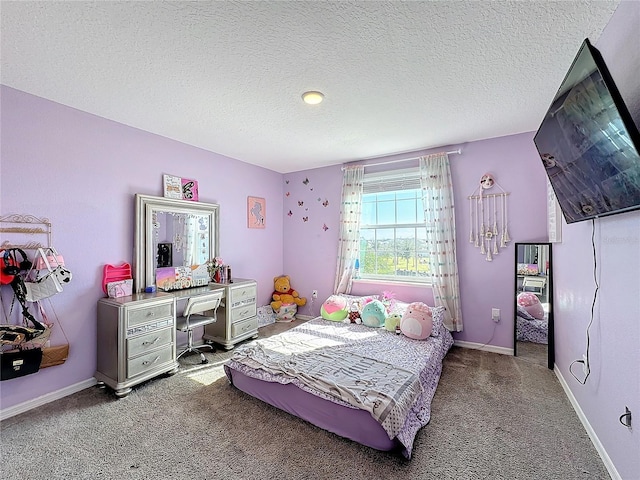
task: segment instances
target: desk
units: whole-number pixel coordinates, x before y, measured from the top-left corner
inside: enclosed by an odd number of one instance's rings
[[[257,285],[256,280],[235,278],[232,283],[210,284],[210,288],[223,288],[225,291],[221,305],[218,310],[218,321],[205,326],[205,331],[203,337],[206,341],[213,342],[221,345],[227,350],[231,349],[238,343],[249,338],[258,338],[258,323],[256,302],[257,298]]]
[[[145,381],[165,373],[173,374],[179,370],[176,355],[175,300],[171,294],[159,293],[137,293],[127,297],[100,299],[98,303],[97,332],[97,369],[94,375],[100,384],[106,384],[114,390],[117,397],[125,397],[131,391],[131,387]]]
[[[256,339],[258,332],[258,325],[256,301],[257,297],[257,284],[255,280],[237,278],[231,283],[212,283],[206,286],[170,292],[176,298],[176,311],[179,316],[183,310],[188,298],[223,288],[223,295],[221,304],[217,312],[218,321],[205,326],[203,338],[208,342],[220,344],[227,350],[232,349],[237,343],[251,337]]]

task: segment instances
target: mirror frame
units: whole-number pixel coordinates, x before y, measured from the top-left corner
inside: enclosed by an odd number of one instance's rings
[[[548,316],[548,332],[547,355],[547,367],[553,370],[555,359],[554,334],[554,313],[555,307],[554,300],[553,277],[553,251],[551,242],[515,242],[514,271],[514,283],[513,336],[513,355],[517,356],[517,312],[518,278],[517,268],[518,266],[518,247],[530,245],[543,246],[548,246],[548,250],[549,272],[547,276],[548,299],[550,304],[550,310]]]
[[[209,216],[209,258],[219,257],[219,205],[210,203],[198,202],[139,194],[135,194],[135,223],[134,256],[134,286],[135,292],[143,292],[147,286],[156,286],[155,273],[155,258],[156,254],[153,250],[151,243],[147,244],[147,239],[152,237],[153,227],[151,219],[153,210],[178,213],[195,214]]]

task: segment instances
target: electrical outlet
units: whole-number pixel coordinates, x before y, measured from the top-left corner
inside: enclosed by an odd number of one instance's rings
[[[317,290],[313,290],[312,293],[312,298],[316,299],[318,295],[318,291]]]
[[[498,308],[492,308],[492,319],[495,323],[499,323],[500,319],[500,309]]]

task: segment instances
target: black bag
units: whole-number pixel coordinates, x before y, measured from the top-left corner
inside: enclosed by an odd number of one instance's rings
[[[40,366],[42,359],[42,349],[38,348],[33,349],[17,350],[3,351],[0,355],[0,371],[1,369],[0,380],[2,381],[11,379],[35,373],[39,371]]]

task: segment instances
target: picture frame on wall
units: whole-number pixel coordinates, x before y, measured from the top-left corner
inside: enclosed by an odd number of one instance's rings
[[[191,201],[198,201],[199,197],[198,192],[198,183],[196,180],[183,178],[177,176],[164,174],[163,176],[164,192],[164,197],[167,198],[179,199]]]
[[[247,222],[248,228],[263,229],[266,227],[266,202],[264,198],[259,197],[247,196]]]

